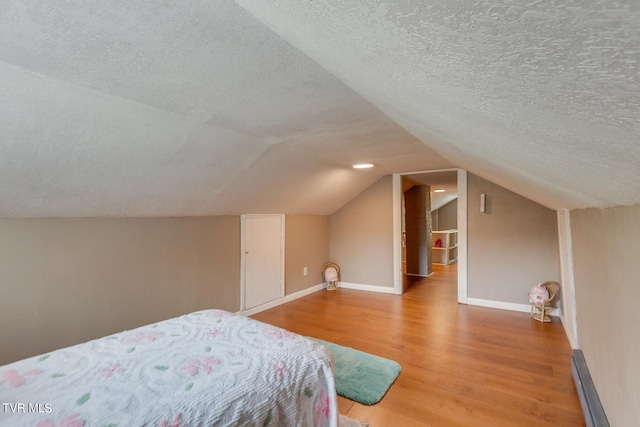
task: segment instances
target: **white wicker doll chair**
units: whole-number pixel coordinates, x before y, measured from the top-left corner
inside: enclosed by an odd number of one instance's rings
[[[559,283],[552,281],[548,281],[537,285],[544,288],[548,291],[548,297],[541,301],[531,302],[531,317],[536,320],[544,323],[551,322],[551,317],[547,314],[553,309],[552,304],[560,288]]]

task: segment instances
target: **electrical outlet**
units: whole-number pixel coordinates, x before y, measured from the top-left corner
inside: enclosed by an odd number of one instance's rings
[[[307,267],[304,267],[303,270],[303,275],[306,276],[307,274]]]

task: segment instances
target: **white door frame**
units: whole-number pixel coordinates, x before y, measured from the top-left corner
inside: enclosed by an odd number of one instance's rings
[[[557,211],[559,247],[560,255],[561,279],[562,309],[561,320],[570,343],[573,349],[578,348],[577,317],[575,295],[575,289],[573,269],[572,247],[571,240],[570,215],[569,210],[565,209]]]
[[[245,223],[246,219],[254,218],[275,217],[279,217],[281,220],[281,241],[280,245],[281,249],[280,254],[280,299],[284,298],[285,292],[285,285],[284,281],[285,273],[285,264],[284,260],[285,248],[285,215],[281,214],[247,214],[240,216],[241,220],[241,231],[240,235],[241,241],[240,249],[241,253],[240,288],[240,310],[243,314],[248,315],[261,311],[266,308],[269,303],[247,310],[246,309],[246,293],[245,284],[246,275],[245,271],[246,267],[246,255],[245,240],[246,236]],[[274,306],[279,304],[279,302],[275,304],[270,304]]]
[[[458,227],[458,302],[465,304],[467,303],[467,218],[467,171],[459,168],[453,169],[445,169],[406,173],[392,174],[393,199],[393,257],[394,279],[394,294],[403,294],[402,242],[402,209],[401,205],[402,197],[402,176],[409,175],[443,172],[456,171],[457,175],[458,207],[458,213],[457,217]]]

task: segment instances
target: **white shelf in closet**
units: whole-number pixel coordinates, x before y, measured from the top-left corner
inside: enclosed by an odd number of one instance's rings
[[[432,231],[432,239],[434,243],[432,254],[434,264],[445,265],[451,264],[457,260],[457,229],[453,229],[449,230]],[[436,247],[435,242],[439,239],[442,243],[440,247]]]

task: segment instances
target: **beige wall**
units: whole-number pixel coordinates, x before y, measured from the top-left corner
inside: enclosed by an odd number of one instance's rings
[[[468,173],[468,298],[527,305],[527,294],[533,285],[548,280],[559,280],[559,260],[556,212],[473,175]],[[393,287],[393,259],[392,176],[385,176],[331,216],[331,228],[330,243],[332,260],[338,263],[343,271],[343,281],[351,283]],[[488,209],[486,213],[479,213],[480,193],[487,193]]]
[[[329,246],[330,226],[330,217],[313,215],[286,215],[285,220],[285,282],[286,296],[322,283],[321,266],[329,260],[330,252]],[[307,267],[307,275],[302,274],[305,267]]]
[[[559,281],[559,255],[557,229],[557,213],[553,211],[472,174],[468,174],[468,298],[523,304],[527,304],[527,293],[535,284],[549,280]],[[487,209],[485,214],[479,211],[481,193],[487,194]]]
[[[62,347],[201,309],[218,308],[234,311],[239,310],[239,216],[224,216],[209,218],[135,219],[0,219],[0,335],[2,342],[0,349],[0,365]]]
[[[611,426],[637,426],[640,419],[640,343],[640,317],[638,306],[640,299],[640,205],[631,207],[621,207],[602,210],[596,209],[576,210],[570,212],[579,347],[582,349],[591,375]]]
[[[458,199],[453,200],[432,213],[433,222],[434,230],[442,231],[443,230],[457,229],[457,211]]]
[[[382,178],[331,216],[330,247],[331,259],[341,267],[342,281],[351,283],[387,287],[393,288],[393,205],[392,177],[390,175]]]

